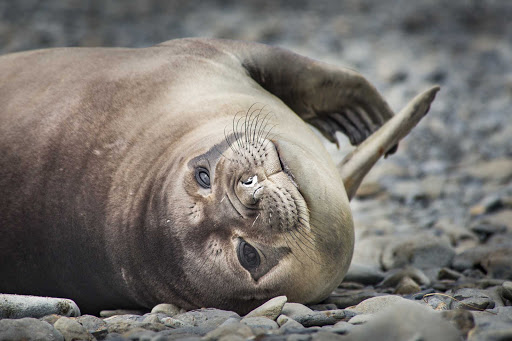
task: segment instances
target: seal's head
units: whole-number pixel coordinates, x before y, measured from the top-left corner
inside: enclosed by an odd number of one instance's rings
[[[347,199],[342,183],[320,162],[302,148],[271,132],[270,116],[259,110],[235,118],[232,131],[227,131],[219,142],[206,150],[190,151],[189,161],[184,165],[182,186],[184,193],[169,192],[167,200],[179,214],[172,217],[175,224],[189,227],[180,230],[179,238],[186,256],[182,258],[188,290],[196,294],[185,298],[193,306],[212,306],[245,312],[272,297],[285,294],[290,301],[313,302],[324,299],[341,280],[350,262],[353,248],[353,227]]]

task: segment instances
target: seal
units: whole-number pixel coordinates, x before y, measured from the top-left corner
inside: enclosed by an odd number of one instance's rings
[[[147,48],[62,48],[16,53],[0,57],[0,208],[0,259],[0,292],[73,298],[84,312],[96,312],[102,309],[150,307],[165,301],[184,308],[215,307],[245,313],[272,297],[285,294],[291,302],[313,303],[321,301],[340,283],[350,264],[354,245],[353,223],[349,203],[363,176],[379,157],[389,152],[427,111],[437,89],[433,88],[414,99],[404,112],[395,116],[375,88],[358,73],[303,57],[283,49],[254,43],[209,39],[178,39]],[[345,134],[354,145],[359,145],[338,170],[321,142],[307,123],[317,127],[326,138],[337,143],[337,131]]]

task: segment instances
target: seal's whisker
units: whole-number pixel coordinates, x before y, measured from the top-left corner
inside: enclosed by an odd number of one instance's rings
[[[269,117],[272,113],[270,110],[265,116],[261,122],[260,127],[258,133],[258,141],[261,141],[262,139],[263,134],[265,133],[265,129],[266,129],[269,123],[270,119],[270,117]]]

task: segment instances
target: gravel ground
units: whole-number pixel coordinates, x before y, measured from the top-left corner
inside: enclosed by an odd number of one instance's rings
[[[157,339],[164,330],[186,328],[188,336],[207,335],[206,339],[265,337],[269,339],[321,339],[331,337],[353,339],[390,335],[390,339],[411,339],[415,335],[428,339],[451,339],[454,325],[466,340],[504,340],[512,336],[512,154],[512,1],[481,1],[400,0],[370,1],[255,1],[245,4],[234,1],[127,1],[19,0],[0,2],[0,53],[57,46],[118,46],[141,47],[180,37],[199,36],[251,40],[282,46],[311,57],[357,70],[374,83],[395,110],[399,110],[414,94],[436,83],[442,86],[430,113],[400,145],[398,152],[377,165],[368,176],[352,204],[356,227],[356,249],[352,266],[346,279],[324,304],[312,308],[316,310],[334,310],[342,317],[323,323],[317,313],[289,313],[289,320],[275,316],[250,323],[228,313],[213,326],[173,317],[177,314],[159,312],[147,315],[124,315],[125,319],[107,318],[102,333],[89,333],[99,339],[123,334],[128,339]],[[51,316],[43,319],[49,332],[86,325],[94,319]],[[393,335],[390,327],[404,321],[411,326],[411,334]],[[337,149],[326,143],[335,160],[341,160],[348,146]],[[412,301],[435,312],[432,316],[407,305]],[[390,305],[388,293],[409,298]],[[211,334],[221,323],[227,334]],[[303,315],[317,314],[311,325]],[[386,305],[392,308],[391,313],[378,313]],[[176,338],[170,334],[161,334],[161,340]],[[439,295],[423,296],[432,293],[446,294],[458,300]],[[155,334],[142,337],[145,330]],[[374,302],[367,298],[384,297]]]

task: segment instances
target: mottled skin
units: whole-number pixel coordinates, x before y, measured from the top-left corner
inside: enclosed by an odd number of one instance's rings
[[[376,91],[359,74],[315,62],[287,51],[256,44],[217,40],[183,39],[143,49],[69,48],[24,52],[0,57],[0,234],[0,292],[65,297],[75,300],[83,312],[96,312],[100,309],[150,307],[166,301],[185,308],[216,307],[244,313],[272,297],[286,294],[290,301],[310,303],[324,299],[346,274],[353,252],[353,225],[347,195],[339,173],[322,144],[304,121],[314,124],[332,141],[336,131],[345,132],[356,145],[393,115]],[[241,265],[236,252],[241,238],[257,249],[262,263],[250,271]],[[195,175],[199,166],[210,172],[211,188],[201,188]],[[364,125],[343,125],[343,120],[332,113],[343,113],[345,119],[356,111]]]

